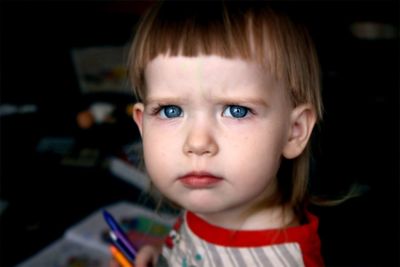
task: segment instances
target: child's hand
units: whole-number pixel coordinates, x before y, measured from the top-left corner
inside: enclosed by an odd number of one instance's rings
[[[161,252],[161,248],[148,245],[146,245],[141,248],[136,256],[136,258],[135,267],[144,267],[155,266],[158,258]]]

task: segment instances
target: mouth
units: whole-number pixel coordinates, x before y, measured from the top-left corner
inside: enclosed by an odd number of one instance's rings
[[[207,172],[191,172],[187,174],[178,178],[179,181],[186,187],[192,189],[201,189],[210,188],[215,186],[219,183],[222,182],[223,178],[219,177]]]

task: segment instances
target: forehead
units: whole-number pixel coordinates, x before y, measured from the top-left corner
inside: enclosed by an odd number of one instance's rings
[[[218,56],[200,56],[196,57],[174,56],[159,56],[149,62],[145,69],[145,73],[147,92],[148,96],[165,91],[170,92],[172,88],[175,92],[187,93],[187,89],[197,90],[201,89],[206,91],[210,91],[218,89],[218,93],[224,93],[231,94],[237,91],[247,91],[248,95],[258,90],[267,91],[270,89],[279,87],[283,91],[282,84],[275,79],[273,75],[268,71],[255,62],[238,59],[229,59]]]
[[[217,77],[235,79],[236,77],[232,76],[228,77],[219,75],[225,73],[235,73],[239,75],[241,80],[245,76],[253,79],[259,76],[269,75],[269,72],[258,64],[254,62],[236,58],[225,58],[213,55],[209,56],[198,56],[194,57],[178,56],[167,56],[159,55],[147,64],[145,70],[145,74],[147,78],[163,74],[178,76],[189,75],[195,75],[199,77],[206,75],[204,78],[219,78]]]
[[[145,74],[147,79],[161,77],[167,81],[171,79],[168,78],[184,78],[188,76],[195,77],[200,79],[215,80],[224,80],[227,82],[233,80],[237,81],[248,80],[257,80],[264,76],[269,76],[269,74],[264,68],[253,62],[240,59],[230,59],[217,56],[199,56],[195,57],[175,56],[164,56],[160,55],[148,63],[145,69]]]

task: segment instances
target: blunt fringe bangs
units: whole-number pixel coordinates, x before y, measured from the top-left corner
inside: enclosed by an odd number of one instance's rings
[[[144,70],[148,62],[160,55],[178,56],[176,55],[191,57],[201,55],[216,55],[228,58],[238,58],[258,62],[279,79],[286,82],[290,96],[294,106],[304,103],[311,103],[315,107],[318,117],[322,118],[322,104],[320,98],[320,80],[319,65],[314,46],[307,32],[302,26],[292,23],[286,16],[271,9],[262,1],[164,1],[149,11],[138,26],[130,53],[128,66],[129,74],[136,95],[139,100],[145,100],[145,91]]]

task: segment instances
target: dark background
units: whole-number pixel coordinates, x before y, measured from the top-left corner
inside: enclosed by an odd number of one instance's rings
[[[0,116],[1,151],[0,166],[0,198],[10,204],[0,216],[0,267],[6,267],[14,265],[62,236],[65,229],[100,207],[119,200],[139,201],[140,192],[114,176],[102,165],[102,159],[119,152],[122,146],[138,139],[137,130],[130,119],[120,115],[116,124],[96,126],[84,131],[76,126],[76,115],[94,101],[107,100],[117,105],[121,115],[126,105],[134,101],[131,95],[111,94],[81,95],[70,54],[71,48],[108,45],[123,45],[130,41],[135,23],[151,1],[2,1],[0,7],[1,80],[0,104],[35,104],[38,108],[37,113]],[[362,185],[364,195],[338,206],[312,209],[320,216],[320,230],[323,253],[328,266],[399,266],[399,115],[398,105],[399,97],[399,1],[283,1],[282,7],[307,24],[316,43],[320,58],[323,76],[324,119],[315,135],[312,186],[316,192],[329,195],[335,192],[344,192],[353,182]],[[96,149],[100,154],[97,164],[90,168],[61,165],[60,155],[37,152],[37,144],[46,136],[73,138],[75,151],[85,148]],[[396,31],[393,38],[360,39],[351,34],[350,24],[358,21],[370,21],[392,25]]]

